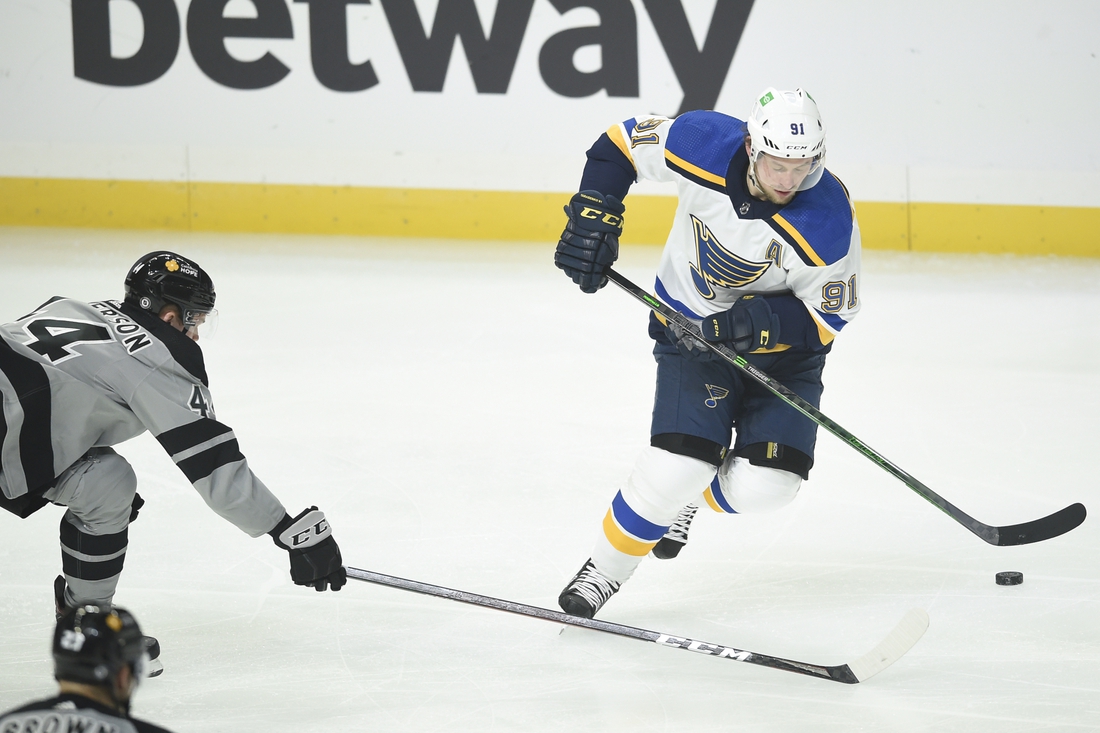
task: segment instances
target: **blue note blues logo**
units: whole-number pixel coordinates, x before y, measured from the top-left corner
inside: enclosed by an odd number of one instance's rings
[[[726,398],[729,394],[729,390],[719,386],[707,384],[706,388],[710,397],[705,400],[705,405],[712,409],[716,408],[718,400]]]
[[[706,224],[693,215],[690,215],[693,227],[697,251],[697,264],[691,264],[692,278],[698,292],[708,300],[714,299],[716,295],[715,288],[733,288],[742,287],[759,279],[771,265],[772,261],[754,262],[742,258],[724,249]]]

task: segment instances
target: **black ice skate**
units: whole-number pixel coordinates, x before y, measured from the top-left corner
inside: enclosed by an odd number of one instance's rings
[[[680,511],[676,519],[665,534],[652,549],[653,556],[659,559],[670,559],[676,557],[687,542],[690,525],[698,509],[697,506],[689,504]]]
[[[146,677],[154,677],[159,675],[164,671],[163,663],[159,660],[160,646],[156,638],[149,636],[142,636],[149,662],[146,666]],[[60,575],[54,580],[55,610],[56,618],[60,619],[67,607],[65,600],[66,583],[64,577]]]
[[[163,673],[164,668],[162,662],[159,658],[160,652],[160,645],[156,638],[149,636],[143,636],[143,641],[145,645],[146,654],[148,655],[149,661],[146,667],[146,677],[156,677]]]
[[[563,591],[558,599],[559,606],[568,614],[591,619],[598,612],[611,596],[619,590],[621,583],[610,580],[597,571],[590,558]]]

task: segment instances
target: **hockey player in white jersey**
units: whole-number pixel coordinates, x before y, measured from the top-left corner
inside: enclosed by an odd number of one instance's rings
[[[0,506],[23,518],[52,502],[67,508],[59,526],[63,574],[54,585],[58,613],[79,604],[111,605],[128,548],[128,528],[144,502],[137,492],[137,477],[128,462],[110,447],[148,431],[155,437],[212,510],[254,538],[269,533],[278,547],[288,551],[293,583],[338,591],[347,580],[340,553],[324,514],[312,506],[292,518],[272,492],[251,471],[231,428],[216,419],[198,334],[216,314],[212,280],[197,264],[173,252],[159,251],[143,256],[129,270],[124,281],[125,300],[87,303],[56,296],[32,312],[0,327],[0,390],[3,396],[3,419],[0,424]]]
[[[759,94],[746,121],[712,111],[693,111],[672,119],[657,116],[637,117],[612,127],[590,148],[579,191],[566,208],[568,221],[555,253],[555,263],[587,294],[606,285],[606,269],[616,260],[625,209],[623,200],[635,179],[675,183],[679,203],[658,268],[654,291],[665,303],[697,322],[706,341],[725,343],[816,407],[820,401],[824,362],[835,337],[859,310],[860,237],[854,211],[843,184],[825,168],[825,127],[815,101],[804,90],[782,91],[770,88]],[[657,382],[650,441],[611,503],[592,554],[558,598],[561,608],[571,614],[591,618],[631,575],[647,553],[666,560],[676,556],[687,541],[689,525],[701,505],[725,514],[772,511],[792,501],[813,465],[816,425],[679,329],[673,330],[651,313],[649,331],[656,344]]]

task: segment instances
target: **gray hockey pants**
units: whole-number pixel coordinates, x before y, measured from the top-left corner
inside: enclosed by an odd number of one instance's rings
[[[111,604],[123,566],[128,542],[128,530],[136,489],[136,475],[128,462],[111,448],[94,448],[58,477],[53,488],[45,493],[45,498],[54,503],[66,506],[67,510],[60,523],[60,537],[63,571],[67,586],[64,602],[69,607],[82,603]]]

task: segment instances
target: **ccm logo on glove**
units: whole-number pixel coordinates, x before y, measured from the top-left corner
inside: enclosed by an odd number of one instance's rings
[[[287,543],[292,548],[314,544],[324,537],[331,535],[331,531],[327,522],[322,516],[321,520],[312,526],[296,534],[292,535]]]
[[[346,582],[346,572],[343,566],[340,550],[332,536],[331,529],[323,512],[315,506],[308,508],[292,519],[288,516],[270,533],[278,546],[289,552],[291,578],[295,584],[314,587],[318,592],[330,588],[337,592]]]
[[[621,226],[622,218],[611,213],[596,209],[584,207],[578,216],[593,220],[599,220],[611,226],[616,227]]]
[[[332,534],[330,526],[324,513],[314,507],[304,511],[290,522],[288,526],[283,527],[276,540],[286,549],[303,549],[317,544]]]

